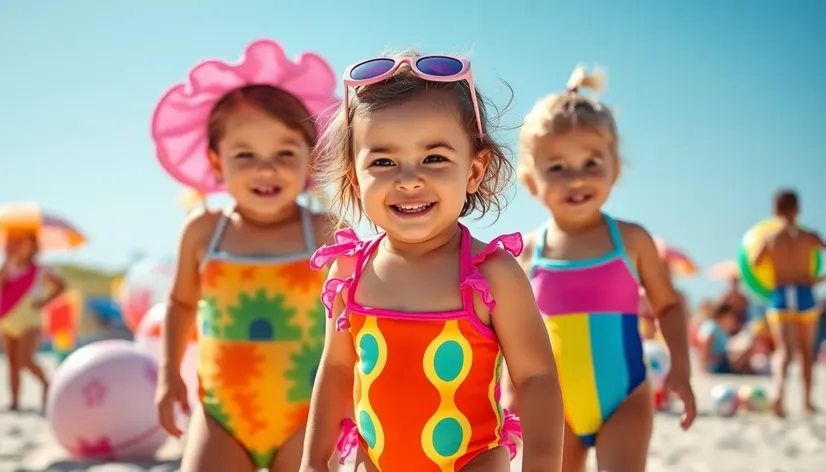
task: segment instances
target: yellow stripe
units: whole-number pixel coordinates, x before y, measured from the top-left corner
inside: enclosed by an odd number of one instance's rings
[[[805,312],[800,312],[777,310],[772,310],[767,313],[766,318],[769,323],[787,322],[800,323],[811,323],[817,321],[819,313],[816,308]]]
[[[426,422],[421,435],[421,442],[424,452],[433,462],[439,466],[442,472],[452,472],[456,460],[466,453],[472,431],[470,423],[457,407],[455,403],[455,394],[468,375],[473,361],[473,354],[471,346],[461,333],[456,320],[446,321],[443,331],[430,343],[425,352],[423,360],[424,373],[433,385],[438,389],[441,398],[439,407],[432,417]],[[457,377],[451,381],[446,382],[439,378],[435,370],[436,353],[441,345],[449,341],[456,341],[462,349],[463,361],[461,369]],[[452,418],[456,420],[462,429],[462,441],[458,450],[452,456],[444,457],[436,451],[433,439],[436,426],[444,418]]]
[[[563,316],[546,317],[545,322],[553,349],[561,386],[566,419],[573,431],[579,435],[597,433],[602,424],[601,414],[592,362],[588,314],[582,313]]]
[[[378,464],[383,450],[385,440],[382,426],[379,421],[379,419],[369,402],[369,391],[373,382],[378,378],[385,366],[387,361],[387,346],[386,341],[377,325],[377,317],[371,316],[365,317],[365,322],[358,334],[355,341],[356,346],[361,345],[361,338],[368,333],[376,339],[378,346],[378,358],[375,366],[369,374],[364,374],[360,368],[356,370],[359,376],[362,389],[361,397],[356,406],[356,412],[365,411],[371,418],[374,426],[376,437],[375,447],[368,450],[368,454],[375,465]],[[356,415],[356,422],[360,421],[358,412]]]

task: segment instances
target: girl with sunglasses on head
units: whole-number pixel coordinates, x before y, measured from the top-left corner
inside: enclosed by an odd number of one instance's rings
[[[530,278],[558,366],[566,420],[563,460],[565,472],[583,472],[588,449],[595,445],[599,470],[614,472],[639,472],[644,471],[653,421],[652,389],[648,383],[639,326],[640,287],[644,288],[651,310],[658,318],[661,332],[670,353],[672,366],[664,387],[682,400],[685,408],[680,424],[687,430],[696,415],[694,395],[691,388],[685,309],[649,233],[639,225],[613,219],[601,210],[620,173],[619,138],[614,116],[605,105],[581,94],[583,88],[598,88],[602,78],[577,67],[564,93],[542,98],[526,116],[520,137],[521,153],[518,174],[530,193],[547,207],[552,217],[541,229],[527,236],[521,261]],[[514,403],[524,412],[517,396]]]
[[[174,86],[159,102],[151,127],[161,165],[179,182],[202,193],[227,191],[235,203],[224,209],[192,211],[181,238],[177,272],[164,327],[164,341],[157,397],[160,424],[174,436],[182,435],[174,420],[173,405],[177,403],[191,413],[181,470],[187,472],[260,470],[295,472],[299,467],[311,391],[323,344],[325,316],[319,297],[325,275],[312,271],[306,263],[314,251],[331,237],[336,220],[325,214],[317,214],[298,204],[296,199],[309,190],[311,157],[322,122],[318,114],[338,103],[334,95],[335,75],[327,62],[316,54],[304,54],[293,63],[278,44],[267,40],[251,43],[239,65],[212,60],[194,67],[185,83]],[[199,405],[189,405],[179,366],[194,329],[198,330]]]
[[[346,69],[344,83],[350,95],[328,130],[320,163],[322,173],[334,188],[333,202],[340,210],[364,216],[383,233],[361,241],[351,229],[338,231],[335,244],[319,249],[310,262],[318,269],[333,261],[322,298],[328,310],[327,338],[312,401],[302,471],[323,471],[335,447],[341,419],[353,411],[354,423],[347,421],[338,447],[344,456],[357,446],[357,471],[507,471],[515,453],[514,438],[519,436],[517,419],[499,406],[499,384],[503,356],[509,363],[514,384],[525,413],[521,422],[524,435],[523,470],[559,471],[563,422],[559,387],[552,352],[526,278],[514,257],[522,250],[521,236],[515,232],[485,243],[473,238],[459,218],[502,210],[502,194],[512,170],[500,145],[491,136],[485,106],[473,83],[469,61],[450,57],[404,55],[364,61]]]

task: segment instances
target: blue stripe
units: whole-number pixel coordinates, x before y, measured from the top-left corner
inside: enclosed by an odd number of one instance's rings
[[[602,313],[589,315],[589,326],[593,368],[602,419],[606,420],[624,399],[628,386],[628,373],[624,356],[625,350],[623,338],[624,334],[623,322],[625,317],[618,314],[607,314]]]
[[[590,447],[594,447],[596,442],[596,434],[586,434],[584,435],[579,435],[578,438],[582,441],[585,446]]]
[[[647,374],[639,328],[639,316],[626,314],[621,316],[622,322],[622,335],[623,339],[625,364],[627,373],[627,389],[626,394],[629,394],[645,381]]]

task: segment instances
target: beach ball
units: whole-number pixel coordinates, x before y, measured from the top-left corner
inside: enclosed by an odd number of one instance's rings
[[[162,352],[162,340],[163,326],[167,312],[167,305],[160,303],[152,307],[143,318],[135,331],[134,340],[135,347],[138,351],[148,355],[158,363]],[[198,380],[197,365],[198,357],[197,332],[194,329],[181,363],[181,376],[186,385],[190,408],[198,404]]]
[[[740,407],[741,408],[747,411],[762,411],[766,409],[768,405],[768,398],[764,389],[758,386],[744,384],[738,390],[738,399]]]
[[[163,259],[145,258],[132,265],[127,271],[117,289],[115,298],[120,305],[124,322],[129,329],[134,333],[143,316],[155,305],[167,301],[174,282],[175,270],[175,261],[170,258]]]
[[[138,460],[151,459],[169,436],[158,423],[154,400],[158,368],[156,363],[151,357],[136,350],[131,342],[123,340],[105,340],[86,345],[69,355],[55,373],[47,398],[47,420],[56,439],[74,458],[98,460]]]
[[[748,288],[756,295],[764,300],[768,299],[774,288],[774,275],[771,260],[765,260],[759,264],[750,263],[756,256],[764,240],[783,225],[782,221],[776,217],[762,221],[748,230],[743,237],[738,254],[738,265],[741,277]],[[821,256],[819,250],[813,249],[811,256],[810,269],[813,277],[817,277],[821,269]]]
[[[713,388],[711,392],[711,397],[713,409],[716,414],[722,416],[733,416],[737,411],[739,407],[739,402],[738,393],[731,387],[722,385],[718,385]]]
[[[643,351],[647,362],[649,377],[656,386],[662,384],[669,372],[671,367],[669,354],[665,346],[660,341],[654,340],[645,340],[643,343]]]

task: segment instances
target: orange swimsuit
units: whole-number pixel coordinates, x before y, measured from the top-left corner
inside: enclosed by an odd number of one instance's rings
[[[199,348],[198,371],[201,401],[207,413],[244,446],[257,468],[267,468],[281,445],[306,424],[312,387],[323,347],[325,317],[323,305],[317,299],[324,282],[324,274],[312,271],[306,262],[315,247],[310,212],[302,210],[303,228],[307,250],[298,254],[264,257],[254,257],[229,254],[219,250],[219,244],[228,220],[224,215],[218,223],[201,271],[202,298],[198,309]]]
[[[471,238],[467,229],[462,225],[460,289],[464,306],[458,310],[433,313],[406,313],[361,305],[349,297],[344,311],[337,320],[337,329],[351,332],[358,360],[354,368],[355,428],[345,431],[338,447],[343,457],[350,453],[356,441],[380,471],[458,471],[479,454],[502,445],[509,447],[512,458],[516,450],[510,435],[519,435],[518,420],[499,405],[502,353],[495,333],[475,316],[472,292],[477,291],[492,312],[494,304],[487,282],[476,267],[500,245],[515,256],[521,251],[522,243],[519,233],[498,237],[476,256],[471,256]],[[336,233],[336,244],[320,248],[311,259],[312,268],[319,269],[338,256],[358,256],[355,273],[347,280],[329,279],[321,296],[330,317],[334,298],[346,286],[353,295],[363,270],[384,234],[368,241],[359,241],[353,231],[348,229]]]

